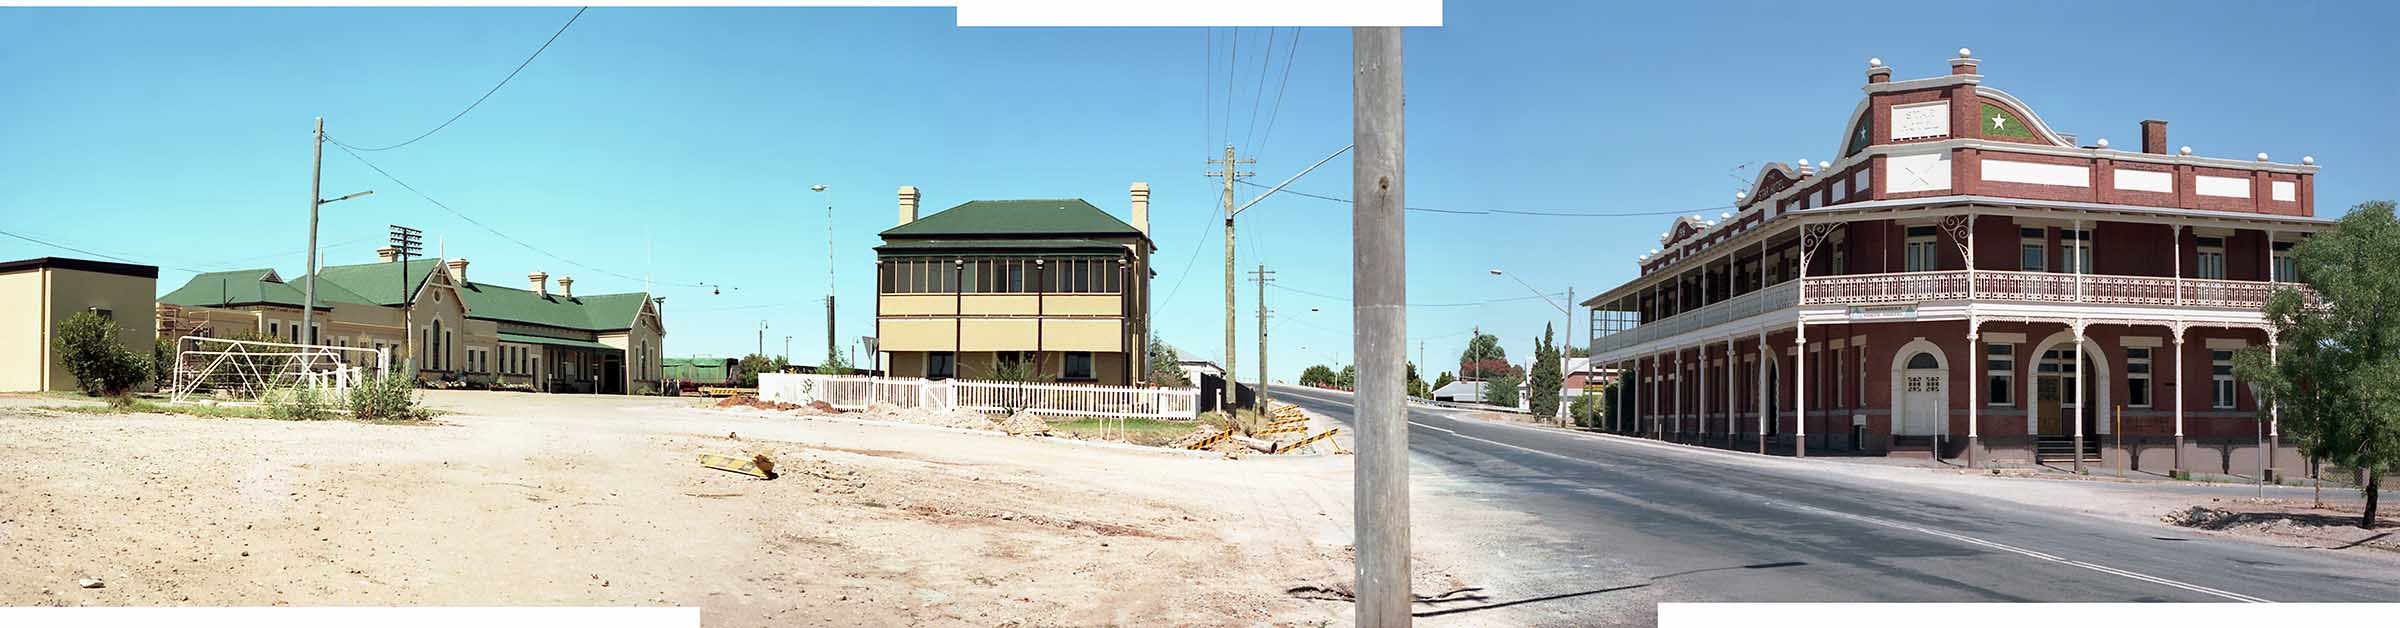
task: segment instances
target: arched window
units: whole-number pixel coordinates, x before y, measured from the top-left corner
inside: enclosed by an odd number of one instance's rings
[[[1920,352],[1911,357],[1907,363],[1906,369],[1936,369],[1940,368],[1939,360],[1936,357],[1929,353]]]

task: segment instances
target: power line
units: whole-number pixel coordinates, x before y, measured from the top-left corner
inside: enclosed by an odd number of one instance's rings
[[[465,108],[439,125],[409,140],[393,145],[373,148],[352,146],[336,141],[332,142],[350,149],[372,152],[390,150],[404,147],[437,133],[470,112],[498,91],[537,58],[569,28],[589,7],[582,7],[542,45],[499,82]]]
[[[1212,133],[1215,129],[1214,114],[1215,114],[1213,80],[1213,39],[1214,27],[1206,27],[1204,31],[1204,93],[1203,104],[1204,118],[1203,133],[1204,139],[1203,152],[1214,145]]]
[[[643,278],[616,272],[578,262],[551,252],[509,235],[466,214],[434,198],[368,160],[340,142],[330,142],[361,163],[419,197],[455,216],[521,247],[573,266],[634,282],[643,282]],[[711,284],[700,282],[652,282],[677,287],[711,287]]]
[[[1235,85],[1238,74],[1239,26],[1232,27],[1228,69],[1228,88],[1221,123],[1223,129],[1220,134],[1230,143],[1230,107],[1234,97]]]
[[[1258,139],[1258,152],[1263,152],[1264,148],[1271,136],[1280,108],[1280,102],[1286,90],[1297,50],[1297,46],[1302,29],[1294,26],[1291,43],[1287,48],[1286,64],[1282,77],[1279,82],[1277,96],[1270,110],[1269,120],[1265,131]]]
[[[1271,62],[1275,44],[1274,27],[1270,27],[1266,39],[1269,46],[1262,58],[1261,70],[1258,74],[1257,84],[1254,88],[1253,108],[1249,116],[1249,122],[1245,134],[1245,139],[1242,145],[1242,153],[1256,155],[1249,150],[1250,143],[1257,130],[1257,113],[1263,100],[1263,86],[1265,77],[1271,67]]]
[[[1160,305],[1171,303],[1191,271],[1195,267],[1199,250],[1213,234],[1214,229],[1209,229],[1216,221],[1217,216],[1221,216],[1222,210],[1221,206],[1217,211],[1209,215],[1210,220],[1203,224],[1203,236],[1196,239],[1191,255],[1187,262],[1187,266],[1178,278],[1166,299],[1161,301]]]
[[[1674,210],[1617,212],[1546,211],[1540,210],[1490,209],[1456,209],[1405,207],[1406,211],[1466,215],[1514,215],[1560,217],[1627,217],[1684,215],[1732,209],[1731,205]],[[1290,194],[1332,202],[1347,204],[1352,202],[1348,199],[1304,192],[1287,188],[1278,193]],[[1239,181],[1245,185],[1264,188],[1268,186],[1247,181]]]

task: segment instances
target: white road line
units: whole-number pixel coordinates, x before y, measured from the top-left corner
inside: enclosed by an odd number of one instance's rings
[[[1438,427],[1413,421],[1407,422],[1411,425],[1437,431],[1453,434],[1457,434],[1456,430]]]
[[[1811,506],[1769,500],[1769,504],[1795,510],[1848,519],[1896,529],[1911,531],[2098,572],[2205,594],[2229,600],[2253,603],[2272,603],[2266,599],[2077,560],[2070,559],[2037,551],[1973,537],[1869,516],[1830,510]]]

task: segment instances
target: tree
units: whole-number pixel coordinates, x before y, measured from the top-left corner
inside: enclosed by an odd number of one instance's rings
[[[1431,390],[1436,390],[1449,385],[1457,381],[1453,374],[1445,370],[1439,374],[1433,383],[1427,397],[1431,397]]]
[[[1459,358],[1459,377],[1467,379],[1486,379],[1507,374],[1514,368],[1507,361],[1507,354],[1495,335],[1478,333],[1470,342]]]
[[[1567,357],[1572,358],[1584,358],[1589,357],[1589,350],[1584,347],[1571,345],[1566,347]]]
[[[1412,362],[1407,362],[1407,376],[1408,396],[1422,398],[1429,398],[1431,389],[1419,375],[1416,365]]]
[[[1544,334],[1537,343],[1533,364],[1531,368],[1528,405],[1529,412],[1535,416],[1548,417],[1557,414],[1563,382],[1563,373],[1559,348],[1555,342],[1555,330],[1546,323]]]
[[[1514,407],[1518,404],[1519,398],[1517,387],[1522,378],[1512,374],[1483,381],[1483,403],[1490,405],[1508,407]]]
[[[55,351],[66,370],[77,379],[79,387],[88,395],[115,397],[123,396],[150,376],[152,357],[138,354],[123,347],[118,340],[118,328],[115,322],[90,311],[82,311],[59,323],[54,337]]]
[[[1154,336],[1150,339],[1148,372],[1150,382],[1157,384],[1175,386],[1191,386],[1192,382],[1188,380],[1180,364],[1180,358],[1178,350]]]
[[[1304,370],[1299,379],[1299,384],[1304,386],[1319,387],[1333,387],[1336,377],[1335,372],[1327,366],[1321,365],[1312,365]]]
[[[856,372],[843,355],[837,352],[829,353],[829,354],[823,363],[816,369],[816,373],[828,375],[852,375]]]
[[[2359,527],[2375,528],[2381,479],[2400,467],[2400,221],[2390,200],[2360,203],[2333,228],[2309,238],[2294,249],[2293,258],[2302,281],[2322,297],[2322,305],[2311,305],[2295,288],[2280,288],[2263,308],[2279,339],[2272,357],[2265,348],[2252,347],[2237,352],[2235,375],[2257,387],[2262,414],[2269,406],[2281,407],[2281,430],[2298,441],[2307,455],[2363,471],[2365,506]]]
[[[1355,390],[1356,382],[1356,370],[1355,365],[1346,365],[1335,378],[1334,383],[1334,387],[1344,390]]]
[[[736,367],[736,378],[738,387],[754,388],[758,385],[759,379],[758,374],[764,372],[783,372],[788,366],[787,358],[780,357],[770,357],[754,353],[741,358]]]

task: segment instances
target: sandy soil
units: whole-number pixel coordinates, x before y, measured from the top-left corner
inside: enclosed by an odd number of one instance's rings
[[[1349,456],[1254,456],[1239,460],[1066,444],[1042,439],[808,418],[749,408],[717,409],[689,400],[435,391],[427,398],[455,413],[424,426],[58,413],[0,402],[0,605],[668,605],[701,607],[707,625],[1315,625],[1348,622],[1348,602],[1316,599],[1348,582]],[[695,453],[770,452],[784,477],[769,482],[699,467]],[[1419,587],[1434,595],[1456,584],[1428,557]],[[77,586],[86,577],[105,581],[103,589]]]

